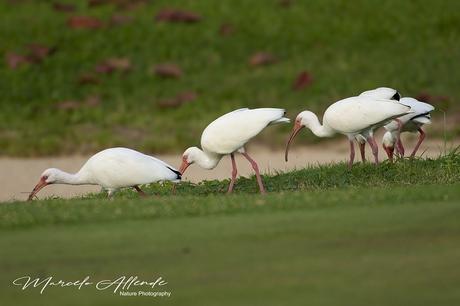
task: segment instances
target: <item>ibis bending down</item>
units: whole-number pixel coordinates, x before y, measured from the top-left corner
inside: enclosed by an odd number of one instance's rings
[[[44,187],[51,184],[92,185],[99,185],[108,191],[109,198],[117,189],[125,187],[133,187],[140,195],[145,195],[143,191],[139,188],[139,185],[160,181],[177,181],[181,179],[181,173],[164,162],[158,159],[131,149],[125,148],[109,148],[98,153],[89,158],[88,160],[77,173],[71,174],[55,168],[48,169],[43,172],[38,183],[30,194],[28,199],[32,200],[35,195]]]
[[[401,156],[404,156],[405,150],[400,139],[400,132],[419,132],[419,138],[416,145],[411,154],[411,158],[415,156],[419,148],[425,137],[425,133],[422,129],[423,124],[431,124],[431,113],[434,109],[434,107],[427,103],[421,102],[413,98],[401,98],[400,103],[410,107],[412,112],[411,113],[398,118],[402,125],[401,130],[396,123],[392,122],[384,126],[387,131],[384,135],[382,141],[383,147],[387,154],[390,161],[393,161],[393,156],[395,145],[398,152]]]
[[[194,163],[205,169],[214,169],[224,155],[230,155],[232,164],[232,171],[231,180],[228,189],[228,193],[232,193],[237,174],[237,170],[234,155],[237,152],[241,153],[250,163],[255,172],[261,194],[266,192],[262,181],[257,163],[249,156],[244,147],[247,142],[260,133],[263,129],[269,125],[280,123],[288,123],[289,119],[284,117],[285,113],[285,109],[271,108],[262,108],[254,109],[242,108],[226,114],[218,118],[208,125],[203,132],[201,138],[201,150],[197,147],[191,147],[185,150],[182,156],[182,163],[179,171],[183,174],[188,167]]]
[[[362,96],[379,99],[385,99],[389,100],[400,101],[402,95],[395,89],[387,87],[380,87],[375,89],[366,91],[361,93],[360,96]],[[360,151],[362,161],[364,162],[366,161],[365,154],[365,150],[366,138],[358,133],[355,137],[357,143],[358,143]],[[400,126],[401,126],[400,122],[394,122]]]
[[[297,117],[291,134],[286,146],[285,159],[288,160],[288,152],[290,144],[294,138],[302,128],[307,127],[318,137],[330,137],[337,133],[343,134],[348,137],[350,145],[350,154],[349,167],[352,166],[355,154],[353,141],[359,135],[365,138],[371,147],[375,159],[375,163],[378,163],[378,148],[373,133],[375,129],[384,125],[394,119],[410,112],[410,107],[401,104],[392,100],[372,97],[370,96],[363,95],[344,99],[334,103],[327,108],[323,116],[323,126],[319,121],[317,116],[310,111],[303,111]]]

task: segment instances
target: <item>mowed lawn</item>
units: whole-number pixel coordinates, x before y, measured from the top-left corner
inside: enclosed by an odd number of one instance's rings
[[[256,187],[254,178],[238,180],[240,188],[234,196],[222,195],[222,188],[229,182],[210,182],[196,186],[189,185],[179,186],[176,195],[171,195],[169,185],[159,191],[159,195],[140,200],[134,193],[124,193],[110,201],[99,195],[71,200],[44,200],[25,203],[7,203],[0,205],[0,282],[2,290],[2,302],[9,305],[81,305],[131,305],[135,304],[200,305],[452,305],[460,303],[460,277],[460,184],[458,178],[458,155],[453,154],[436,160],[402,161],[394,165],[358,165],[351,171],[343,172],[343,182],[332,183],[347,166],[343,164],[265,177],[270,193],[264,197],[254,193]],[[23,275],[70,280],[81,279],[88,275],[94,281],[132,275],[151,281],[161,276],[168,282],[167,286],[144,291],[172,291],[171,297],[122,297],[110,291],[97,291],[93,288],[74,289],[47,288],[42,296],[34,288],[21,291],[10,282]],[[276,190],[277,183],[286,185],[289,175],[297,191]],[[402,180],[402,170],[407,171],[406,184]],[[393,179],[380,175],[383,168]],[[324,185],[314,186],[312,176]],[[304,185],[297,185],[303,176]]]

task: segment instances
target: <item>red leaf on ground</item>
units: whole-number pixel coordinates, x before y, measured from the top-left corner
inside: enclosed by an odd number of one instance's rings
[[[112,67],[116,70],[124,72],[130,71],[132,67],[131,62],[129,58],[110,58],[106,60],[106,62],[107,64]]]
[[[293,87],[294,90],[301,90],[311,85],[311,84],[313,80],[312,76],[306,71],[302,71],[298,76],[295,81]]]
[[[30,62],[28,58],[25,56],[11,52],[10,52],[5,55],[5,59],[7,64],[9,68],[14,69],[15,69],[22,65]]]
[[[56,2],[54,3],[53,4],[53,8],[55,11],[64,12],[74,12],[76,9],[75,5],[71,4]]]
[[[109,74],[115,71],[123,72],[127,72],[130,71],[132,67],[131,62],[128,58],[109,58],[96,66],[95,71],[102,74]]]
[[[186,91],[181,93],[175,96],[176,97],[160,100],[159,101],[157,105],[158,105],[158,107],[166,109],[167,108],[175,108],[179,107],[184,104],[189,103],[197,99],[197,95],[195,92],[191,91]]]
[[[153,67],[152,72],[161,77],[174,78],[180,78],[182,75],[182,71],[180,67],[174,64],[170,63],[166,63],[164,64],[160,64]]]
[[[181,10],[173,9],[163,9],[157,13],[156,18],[155,16],[156,21],[161,22],[174,22],[193,23],[197,22],[201,20],[201,16],[193,12]]]
[[[103,22],[99,19],[95,17],[87,16],[73,16],[68,18],[67,23],[68,26],[73,29],[97,29],[102,27],[103,26]]]
[[[94,74],[90,73],[85,73],[81,75],[80,76],[78,79],[78,84],[83,85],[95,84],[99,84],[100,82],[100,81]]]
[[[220,36],[230,36],[235,33],[235,29],[233,25],[228,23],[224,23],[220,25],[219,32]]]
[[[55,105],[57,109],[62,110],[68,111],[69,110],[75,110],[81,107],[81,106],[80,102],[73,100],[69,100],[65,101],[59,102]]]
[[[275,63],[277,60],[277,58],[273,55],[269,53],[265,52],[258,52],[251,56],[249,60],[249,65],[254,67],[257,66],[269,65]]]
[[[58,49],[55,47],[47,47],[43,45],[39,44],[30,44],[26,47],[29,49],[28,59],[32,62],[38,63],[45,59],[47,57],[53,54]]]
[[[114,14],[116,15],[112,15],[110,19],[110,25],[123,25],[128,23],[132,21],[133,18],[130,16],[126,15]]]
[[[101,64],[96,65],[95,70],[97,73],[104,74],[109,74],[113,72],[114,70],[114,68],[110,66],[105,63],[101,63]]]

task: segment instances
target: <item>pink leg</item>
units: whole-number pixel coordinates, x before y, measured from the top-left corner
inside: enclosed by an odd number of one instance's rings
[[[392,163],[393,163],[393,157],[394,147],[388,147],[384,145],[383,146],[383,147],[386,152],[388,156],[389,161]]]
[[[397,150],[401,158],[405,156],[404,155],[405,151],[401,141],[400,135],[401,135],[403,125],[400,119],[394,119],[398,125],[398,135],[396,145],[397,143]]]
[[[411,154],[411,158],[415,157],[415,155],[419,148],[425,137],[425,135],[424,131],[420,128],[418,128],[419,133],[420,133],[418,142],[417,143],[412,153]]]
[[[374,156],[375,162],[375,164],[379,164],[378,155],[378,146],[375,140],[375,138],[373,135],[372,137],[368,137],[367,140],[372,149],[372,152]]]
[[[355,153],[354,144],[352,139],[349,140],[350,146],[350,157],[348,166],[350,170],[351,169],[354,161]]]
[[[236,161],[235,163],[234,153],[232,153],[230,154],[232,165],[232,175],[230,183],[228,189],[227,193],[232,193],[236,178],[237,174]]]
[[[264,187],[262,181],[257,163],[245,152],[241,154],[251,163],[251,164],[255,172],[257,181],[258,183],[261,194],[265,194],[266,192]]]
[[[365,143],[359,143],[360,148],[361,158],[363,163],[366,162],[365,151]]]
[[[400,138],[399,137],[396,143],[396,147],[400,157],[404,157],[405,151],[404,147]]]

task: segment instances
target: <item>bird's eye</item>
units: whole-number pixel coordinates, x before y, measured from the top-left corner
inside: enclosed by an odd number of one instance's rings
[[[45,181],[46,180],[48,179],[48,175],[47,177],[46,175],[42,177]]]

